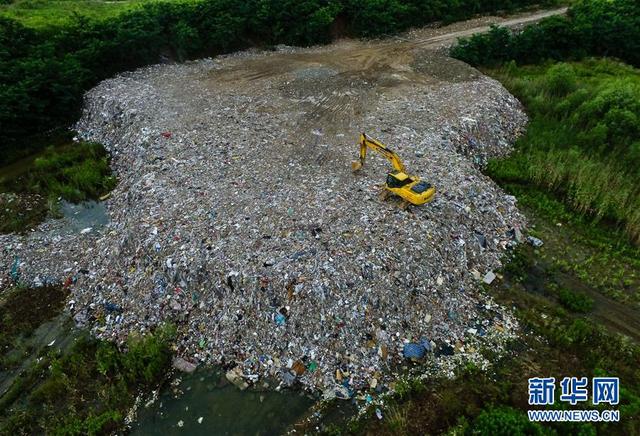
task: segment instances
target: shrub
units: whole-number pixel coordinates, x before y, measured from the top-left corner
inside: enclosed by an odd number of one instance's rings
[[[115,186],[115,178],[111,176],[111,171],[109,166],[108,157],[103,147],[98,144],[90,143],[73,143],[60,148],[50,148],[40,157],[35,160],[33,169],[28,176],[27,185],[31,191],[48,195],[53,198],[62,197],[69,201],[80,201],[92,198],[95,199],[109,191]]]
[[[594,302],[592,298],[580,293],[573,292],[567,289],[560,289],[558,295],[559,300],[562,305],[568,309],[574,312],[582,313],[586,313],[592,310]]]
[[[640,171],[640,71],[620,63],[606,60],[587,59],[579,63],[553,63],[540,66],[516,67],[511,64],[495,71],[495,75],[527,106],[530,119],[526,134],[517,141],[515,152],[506,159],[489,162],[487,172],[499,182],[533,184],[540,188],[555,192],[575,210],[597,220],[606,220],[623,227],[632,241],[640,242],[640,187],[637,183]]]
[[[544,431],[543,427],[536,423],[530,422],[527,416],[522,412],[509,407],[500,407],[498,408],[491,408],[482,412],[474,421],[472,427],[471,434],[499,436],[534,435],[543,435],[549,433]]]
[[[586,55],[616,57],[636,66],[640,65],[640,3],[635,0],[578,0],[571,7],[567,16],[556,16],[545,19],[538,23],[527,27],[522,31],[515,34],[506,29],[495,30],[487,34],[474,36],[459,41],[458,45],[452,48],[451,55],[474,65],[493,66],[512,59],[522,64],[537,63],[546,59],[565,60],[582,58]]]
[[[577,86],[575,72],[571,64],[561,63],[552,66],[547,72],[544,78],[544,84],[546,92],[553,97],[563,97],[574,91]]]
[[[171,326],[162,326],[151,335],[129,339],[126,351],[120,351],[114,343],[98,341],[83,333],[63,355],[52,351],[27,369],[22,377],[23,382],[14,387],[0,400],[0,434],[113,434],[121,427],[123,418],[133,403],[140,390],[149,389],[163,379],[170,366],[171,353],[170,344],[175,336],[175,329]]]

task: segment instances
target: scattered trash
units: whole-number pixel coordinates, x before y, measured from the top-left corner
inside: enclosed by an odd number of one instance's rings
[[[103,303],[104,308],[106,312],[122,312],[122,308],[117,304],[110,302],[107,301]]]
[[[17,283],[19,278],[19,266],[20,264],[19,257],[15,256],[14,259],[11,269],[10,274],[11,278],[14,283]]]
[[[181,428],[184,426],[184,421],[182,420],[180,420],[177,424],[178,427]]]
[[[479,233],[476,232],[475,236],[477,240],[479,245],[482,249],[486,249],[487,247],[487,242],[486,238],[483,234]]]
[[[490,285],[495,279],[496,278],[496,274],[492,271],[488,271],[483,278],[483,282]]]
[[[538,248],[542,246],[544,244],[543,241],[537,238],[532,236],[528,236],[527,239],[527,240],[530,244],[536,248]]]
[[[245,380],[243,376],[242,370],[239,366],[227,371],[226,376],[227,380],[233,384],[241,390],[244,390],[249,387],[248,383]]]
[[[293,365],[291,369],[293,373],[297,376],[301,376],[305,373],[306,369],[304,364],[300,361],[298,359]]]
[[[291,386],[295,383],[296,377],[296,376],[293,372],[289,371],[284,371],[282,376],[283,380],[286,386],[290,387]]]
[[[199,417],[197,420],[197,423],[200,424],[203,422],[203,417]]]
[[[177,357],[173,359],[173,367],[177,369],[182,372],[191,373],[195,371],[197,367],[197,365],[189,361],[188,361],[181,357]]]
[[[482,279],[482,276],[480,272],[475,269],[474,269],[470,271],[475,280],[479,280],[478,281]]]
[[[102,82],[86,94],[83,116],[76,126],[80,138],[105,144],[118,184],[107,201],[109,222],[101,228],[86,223],[65,234],[60,220],[48,220],[27,235],[0,235],[0,278],[2,286],[16,275],[26,284],[63,283],[69,276],[77,279],[69,289],[75,304],[70,308],[74,321],[91,329],[95,336],[123,343],[130,334],[145,334],[166,321],[180,325],[177,366],[190,370],[196,364],[225,364],[227,380],[244,390],[256,380],[278,378],[283,387],[296,384],[347,399],[356,391],[387,389],[393,366],[406,358],[425,358],[432,343],[418,340],[424,336],[439,344],[463,341],[469,326],[483,325],[491,340],[496,313],[476,306],[487,300],[473,271],[497,271],[507,246],[526,224],[513,199],[479,171],[488,159],[507,155],[527,120],[519,102],[494,80],[461,63],[445,64],[466,80],[421,80],[411,84],[412,92],[397,92],[385,69],[369,69],[368,64],[337,62],[331,47],[304,49],[282,47],[277,57],[252,51],[200,61],[150,66]],[[409,167],[439,189],[431,204],[401,212],[394,203],[377,201],[378,186],[389,168],[383,159],[372,159],[365,171],[355,177],[344,166],[357,157],[357,140],[361,129],[395,148]],[[390,63],[414,56],[409,67],[419,72],[423,62],[447,62],[438,55],[411,51]],[[308,71],[324,61],[327,72]],[[367,81],[351,79],[364,70]],[[453,347],[438,350],[436,354],[454,353]],[[368,108],[354,117],[354,107]],[[364,50],[376,49],[372,41]]]
[[[423,359],[427,352],[431,350],[431,345],[429,341],[424,339],[417,343],[408,343],[404,345],[403,350],[403,356],[408,359],[417,360]]]
[[[351,398],[353,394],[347,387],[339,385],[335,387],[335,394],[336,398],[340,399],[347,400]]]
[[[379,420],[382,420],[383,417],[382,412],[380,408],[376,408],[375,412],[376,416]]]

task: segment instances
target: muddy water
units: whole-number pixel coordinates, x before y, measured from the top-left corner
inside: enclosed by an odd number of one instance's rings
[[[315,401],[303,393],[292,391],[277,392],[270,390],[260,392],[248,390],[241,391],[226,381],[222,372],[212,368],[206,368],[187,375],[180,375],[181,381],[177,387],[168,386],[154,403],[148,407],[141,407],[138,413],[138,420],[133,426],[131,434],[136,435],[158,434],[169,435],[266,435],[282,434],[301,418]],[[176,396],[173,389],[183,392]]]
[[[88,228],[95,230],[99,229],[106,225],[109,221],[109,216],[106,207],[102,202],[88,201],[76,204],[62,200],[60,204],[60,212],[65,224],[62,231],[68,233],[76,233]]]
[[[42,351],[46,349],[66,351],[72,346],[74,341],[79,336],[80,331],[75,329],[72,321],[66,313],[61,314],[50,320],[43,323],[29,336],[25,340],[23,350],[29,350],[28,354],[23,354],[19,357],[21,361],[20,365],[9,370],[0,370],[0,398],[6,393],[19,375],[30,367],[33,362]],[[19,353],[19,350],[13,350],[8,353]]]

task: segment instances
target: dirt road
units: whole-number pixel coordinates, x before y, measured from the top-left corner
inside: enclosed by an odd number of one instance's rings
[[[565,14],[569,8],[566,7],[551,10],[539,11],[507,18],[491,17],[480,18],[479,20],[489,20],[488,24],[476,26],[462,30],[448,32],[441,35],[429,37],[415,41],[415,44],[425,47],[434,48],[453,45],[459,38],[466,37],[479,33],[484,33],[490,30],[491,25],[495,24],[506,27],[513,27],[531,24],[541,20],[552,16]],[[468,25],[474,22],[473,20],[465,22]]]

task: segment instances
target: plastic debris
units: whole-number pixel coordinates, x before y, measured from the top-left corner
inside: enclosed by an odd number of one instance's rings
[[[173,367],[177,369],[182,372],[191,373],[195,371],[197,367],[197,365],[185,359],[180,357],[177,357],[173,359]]]
[[[244,378],[242,370],[239,366],[228,371],[225,375],[228,381],[233,384],[241,390],[244,390],[249,387],[249,385]]]
[[[286,317],[280,313],[277,313],[275,316],[275,321],[277,325],[281,326],[285,325],[286,321]]]
[[[542,246],[544,244],[543,241],[537,238],[532,236],[528,236],[527,239],[527,240],[529,243],[530,244],[536,248],[538,248]]]
[[[78,279],[70,288],[73,319],[99,337],[123,343],[130,334],[145,334],[166,321],[180,326],[175,354],[190,362],[226,365],[228,381],[245,389],[255,377],[272,377],[345,398],[360,389],[386,389],[407,341],[421,346],[418,355],[426,355],[427,347],[415,338],[453,344],[464,339],[470,326],[482,325],[488,341],[495,336],[494,317],[500,317],[507,336],[513,328],[502,309],[485,310],[481,304],[487,301],[471,271],[496,271],[512,239],[507,230],[527,227],[515,201],[480,172],[488,159],[507,155],[527,121],[520,103],[496,81],[463,64],[425,49],[378,52],[377,42],[355,43],[355,62],[343,62],[333,46],[305,49],[279,47],[277,53],[252,51],[186,63],[150,66],[106,80],[87,93],[83,115],[76,127],[80,138],[105,144],[118,184],[104,204],[110,222],[85,233],[64,231],[64,220],[48,220],[26,235],[0,235],[0,289],[9,283],[18,256],[20,281],[30,286],[64,282],[70,276]],[[371,156],[362,174],[352,175],[348,165],[357,155],[356,141],[361,130],[393,147],[411,170],[439,189],[434,202],[402,212],[394,199],[378,201],[378,189],[390,167],[386,161]],[[370,68],[367,58],[406,63],[406,68]],[[109,312],[106,302],[122,309]],[[411,93],[399,88],[410,83]]]
[[[405,358],[412,359],[422,359],[425,355],[427,351],[425,347],[421,344],[417,343],[409,343],[404,345],[403,350],[403,354]]]
[[[490,285],[496,278],[496,274],[492,271],[488,271],[483,278],[483,282]]]

